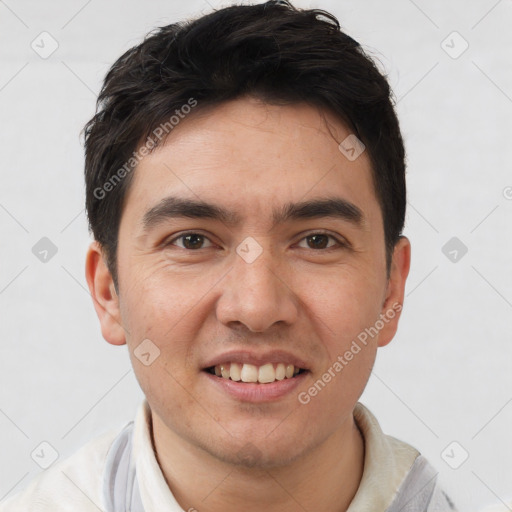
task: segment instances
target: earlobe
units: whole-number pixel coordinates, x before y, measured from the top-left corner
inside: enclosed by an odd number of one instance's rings
[[[387,286],[386,295],[383,304],[381,315],[384,325],[383,329],[379,332],[379,339],[378,346],[382,347],[388,344],[393,338],[397,331],[399,318],[403,307],[406,281],[409,273],[410,265],[411,246],[407,237],[401,236],[394,248],[393,256],[391,264],[390,275]]]
[[[121,323],[121,318],[119,304],[119,298],[116,292],[111,274],[105,262],[102,249],[99,242],[95,241],[90,244],[86,258],[85,270],[86,278],[95,309],[100,322],[102,334],[105,340],[114,345],[121,345],[126,344],[125,331]]]

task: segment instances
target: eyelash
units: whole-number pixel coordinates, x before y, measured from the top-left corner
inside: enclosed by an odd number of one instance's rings
[[[324,235],[331,239],[335,240],[338,245],[322,249],[311,249],[312,251],[321,252],[325,252],[336,249],[343,248],[348,248],[349,244],[341,240],[329,233],[321,231],[314,231],[302,237],[299,242],[312,236],[317,235]],[[212,242],[207,236],[201,233],[194,231],[189,231],[181,234],[171,239],[164,243],[164,246],[167,247],[174,244],[175,241],[183,238],[189,235],[198,235]],[[202,249],[209,249],[207,248],[193,249],[189,249],[182,247],[177,248],[190,252],[198,252]]]

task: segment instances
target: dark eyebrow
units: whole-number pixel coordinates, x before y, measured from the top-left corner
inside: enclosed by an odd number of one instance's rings
[[[146,211],[143,217],[143,230],[148,231],[165,220],[176,218],[210,219],[219,221],[229,226],[235,226],[241,223],[242,219],[239,215],[214,204],[198,200],[170,196],[161,200],[158,204]],[[288,203],[273,212],[273,224],[272,229],[277,225],[292,220],[321,218],[328,217],[341,219],[349,222],[361,228],[365,220],[361,209],[347,200],[337,197],[310,200],[296,203]]]

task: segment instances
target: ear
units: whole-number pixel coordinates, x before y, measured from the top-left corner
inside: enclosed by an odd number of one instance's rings
[[[106,341],[114,345],[121,345],[126,344],[125,331],[121,323],[121,318],[119,304],[119,298],[115,289],[113,280],[110,272],[105,262],[102,248],[98,242],[94,241],[90,245],[87,253],[85,269],[86,278],[95,309],[99,319],[101,326],[102,335]]]
[[[411,246],[409,241],[406,236],[401,236],[395,246],[393,254],[385,298],[383,304],[380,317],[384,323],[384,327],[380,330],[379,335],[378,346],[381,347],[387,345],[392,340],[396,333],[399,319],[403,306],[405,286],[410,267],[410,262]]]

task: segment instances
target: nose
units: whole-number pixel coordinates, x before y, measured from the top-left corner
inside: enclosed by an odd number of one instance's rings
[[[217,319],[224,324],[231,327],[235,324],[242,324],[252,332],[264,332],[276,323],[293,324],[298,318],[299,300],[293,290],[289,272],[285,272],[283,265],[279,265],[274,261],[270,250],[264,249],[261,255],[255,260],[251,262],[246,261],[237,254],[234,258],[234,266],[223,281],[222,293],[216,304]]]

